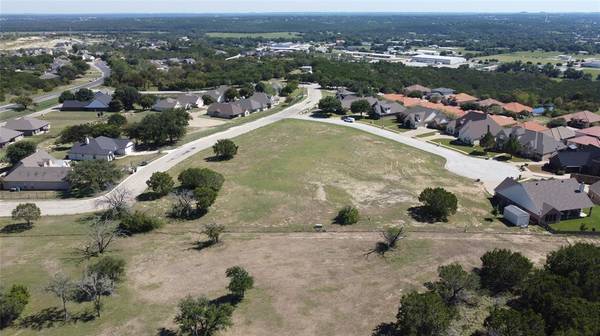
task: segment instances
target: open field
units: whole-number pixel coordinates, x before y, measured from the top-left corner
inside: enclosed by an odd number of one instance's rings
[[[20,283],[29,286],[32,297],[22,316],[24,322],[5,330],[4,335],[159,335],[162,328],[175,330],[174,319],[177,301],[188,295],[206,295],[211,299],[226,294],[224,270],[232,265],[241,265],[255,277],[255,285],[234,313],[234,326],[219,335],[368,335],[378,323],[391,321],[396,313],[400,296],[408,290],[423,289],[422,283],[434,279],[437,265],[459,261],[468,268],[479,266],[479,257],[486,251],[495,247],[510,248],[521,252],[540,263],[548,252],[570,242],[566,238],[538,235],[510,235],[450,233],[409,233],[409,237],[401,241],[400,248],[385,258],[364,255],[380,237],[377,233],[292,233],[256,234],[232,233],[224,235],[222,245],[198,251],[195,242],[206,239],[195,230],[181,230],[180,223],[170,223],[158,232],[117,240],[108,254],[121,256],[127,260],[127,278],[118,285],[117,293],[103,299],[104,305],[101,317],[87,322],[72,322],[65,325],[40,312],[58,306],[60,301],[43,290],[52,275],[61,271],[77,280],[87,262],[79,259],[75,251],[82,245],[87,223],[76,216],[45,217],[24,233],[1,234],[0,239],[0,281],[4,284]],[[71,303],[67,306],[73,317],[91,309],[91,303]],[[0,228],[13,221],[0,219]]]
[[[496,59],[502,62],[512,62],[516,61],[531,62],[535,64],[539,62],[543,64],[548,63],[554,64],[559,63],[566,64],[566,61],[558,59],[558,55],[568,55],[573,57],[573,59],[577,59],[600,58],[600,54],[581,55],[573,54],[566,54],[559,52],[551,52],[537,51],[531,52],[523,51],[521,52],[516,52],[493,55],[478,57],[477,60]]]
[[[405,225],[428,228],[433,225],[416,222],[408,213],[408,209],[419,204],[416,197],[425,187],[442,186],[458,194],[460,207],[458,213],[447,223],[434,225],[457,230],[468,228],[511,230],[489,216],[491,207],[481,186],[469,180],[453,175],[443,168],[444,159],[352,129],[295,120],[285,120],[234,139],[241,149],[233,160],[222,162],[206,161],[212,154],[211,150],[204,151],[172,169],[170,173],[175,177],[184,169],[190,167],[207,167],[224,174],[226,182],[212,210],[204,217],[189,224],[193,227],[201,223],[219,222],[241,231],[271,231],[275,230],[300,231],[312,230],[314,224],[324,224],[327,229],[343,230],[380,228],[389,225]],[[331,223],[338,209],[352,203],[360,209],[363,218],[355,225],[347,229]],[[137,207],[161,216],[171,207],[169,198],[156,201],[140,202]]]
[[[204,34],[207,36],[213,38],[233,38],[237,39],[244,38],[253,38],[276,39],[295,39],[302,36],[302,34],[295,32],[276,32],[254,33],[245,33],[215,32],[211,32]]]

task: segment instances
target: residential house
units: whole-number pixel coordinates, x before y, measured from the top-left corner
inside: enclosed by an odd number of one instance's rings
[[[597,181],[597,182],[591,185],[590,185],[589,189],[588,194],[591,200],[596,204],[600,204],[600,181]]]
[[[212,90],[206,92],[205,95],[212,97],[215,102],[218,103],[225,101],[225,93],[229,88],[229,86],[223,85],[220,86]]]
[[[512,126],[517,124],[517,121],[513,118],[508,116],[498,115],[493,115],[491,114],[488,116],[501,126],[503,127],[507,127]]]
[[[519,182],[511,178],[507,178],[496,188],[494,198],[501,209],[509,205],[514,205],[530,214],[530,220],[534,223],[540,225],[552,224],[566,219],[579,218],[581,213],[582,209],[594,207],[594,205],[588,196],[584,191],[583,185],[579,183],[576,179],[565,179]]]
[[[567,140],[567,142],[570,146],[582,149],[589,147],[593,147],[600,148],[600,139],[596,137],[585,135],[581,135],[583,136],[578,136]]]
[[[482,100],[481,100],[476,103],[482,108],[485,109],[489,108],[493,106],[500,106],[500,107],[504,105],[503,103],[497,100],[490,98]]]
[[[507,141],[512,137],[516,138],[520,145],[519,154],[524,157],[530,158],[537,161],[546,160],[553,156],[558,152],[567,148],[565,144],[557,140],[551,136],[541,132],[532,131],[519,126],[516,126],[509,129],[504,129],[496,135],[496,145],[501,149]]]
[[[134,143],[129,139],[123,139],[111,138],[103,136],[100,136],[95,138],[86,138],[83,142],[75,144],[69,151],[67,155],[70,160],[101,160],[112,161],[117,156],[129,155],[134,149]]]
[[[262,111],[271,107],[273,103],[273,99],[264,93],[258,92],[250,97],[233,102],[225,103],[216,103],[212,104],[208,107],[207,114],[214,117],[229,118],[234,118],[242,116],[246,116],[257,111]]]
[[[484,137],[486,133],[490,132],[494,136],[500,133],[503,129],[499,124],[487,115],[483,114],[484,118],[479,120],[473,120],[467,123],[462,127],[458,130],[457,137],[462,143],[473,145],[478,145],[480,140]]]
[[[6,146],[16,142],[22,139],[23,137],[23,132],[13,130],[8,128],[2,127],[0,125],[0,148],[4,148]]]
[[[415,129],[419,127],[427,127],[438,128],[444,126],[448,123],[449,119],[444,113],[438,110],[423,107],[419,106],[415,106],[407,109],[401,113],[399,118],[402,122],[405,127]]]
[[[596,176],[600,176],[600,149],[594,147],[587,149],[574,151],[572,150],[561,151],[559,152],[549,159],[549,166],[555,171],[560,171],[566,173],[578,173]]]
[[[25,190],[64,190],[68,189],[69,185],[66,178],[71,169],[69,161],[56,159],[43,150],[39,150],[31,155],[21,160],[3,179],[2,184],[2,188],[8,190],[14,189]]]
[[[510,102],[512,103],[507,103],[502,105],[503,109],[507,112],[511,114],[516,114],[527,115],[531,114],[533,109],[531,107],[521,104],[517,102]]]
[[[380,100],[376,100],[378,101],[372,105],[372,114],[378,117],[392,116],[397,115],[406,111],[407,109],[403,105],[396,102],[389,102]]]
[[[581,145],[585,145],[592,146],[600,148],[600,126],[593,126],[591,127],[575,131],[578,136],[569,140],[570,141],[572,140],[574,144]]]
[[[403,90],[405,94],[409,94],[415,92],[419,92],[425,95],[429,94],[431,91],[431,89],[427,87],[417,84],[403,88],[405,89]]]
[[[244,111],[238,103],[234,102],[232,103],[214,103],[209,106],[207,110],[207,115],[214,117],[227,118],[231,119],[242,116],[246,115]]]
[[[437,94],[443,97],[448,97],[454,95],[455,91],[454,89],[441,87],[440,88],[436,88],[432,89],[431,88],[430,95],[435,94]]]
[[[12,119],[6,122],[5,127],[17,131],[22,132],[26,136],[31,136],[42,133],[46,132],[50,129],[50,125],[47,121],[43,121],[32,117],[21,117],[23,118]]]
[[[533,121],[529,120],[531,121],[526,121],[520,124],[520,126],[528,130],[534,131],[537,132],[543,132],[548,130],[549,129],[545,126],[535,121]]]
[[[471,111],[460,117],[449,122],[446,129],[447,133],[452,135],[457,136],[460,129],[470,122],[473,121],[485,120],[488,116],[487,114],[473,111]]]
[[[475,103],[478,99],[478,98],[465,93],[459,93],[450,97],[450,100],[454,102],[459,106],[465,104],[471,103]]]
[[[559,119],[561,118],[567,121],[568,125],[577,128],[582,129],[591,127],[600,124],[600,115],[589,111],[582,111],[560,116],[554,119]]]
[[[152,110],[159,111],[159,112],[176,109],[180,109],[181,108],[185,109],[190,106],[188,105],[183,105],[179,100],[171,98],[168,98],[164,99],[160,99],[152,106]]]
[[[191,108],[202,107],[204,104],[203,100],[201,95],[197,95],[191,94],[187,93],[189,94],[182,94],[177,97],[177,101],[182,105],[184,106],[188,106]]]
[[[577,134],[573,128],[562,126],[558,126],[560,127],[552,128],[548,129],[542,132],[544,133],[551,136],[557,140],[559,141],[566,142],[567,139],[573,138],[577,136]]]
[[[112,100],[112,96],[108,94],[99,91],[94,94],[94,96],[90,101],[67,100],[64,101],[61,107],[61,111],[107,111]]]

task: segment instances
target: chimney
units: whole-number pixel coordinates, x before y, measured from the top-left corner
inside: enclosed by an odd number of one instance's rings
[[[90,142],[89,137],[86,136],[85,139],[85,144],[88,145],[89,145]]]
[[[585,184],[583,183],[579,183],[579,187],[577,192],[582,193],[584,192]]]

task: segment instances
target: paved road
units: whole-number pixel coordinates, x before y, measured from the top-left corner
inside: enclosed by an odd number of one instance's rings
[[[99,86],[103,84],[106,77],[110,76],[110,69],[104,61],[100,60],[97,60],[92,63],[88,63],[94,67],[101,71],[102,75],[93,81],[78,85],[74,86],[69,90],[76,90],[82,88],[91,88]],[[33,98],[34,102],[37,103],[48,100],[60,97],[61,92],[53,93],[40,95]],[[0,113],[4,112],[4,111],[18,107],[16,104],[8,104],[6,105],[0,106]]]
[[[336,118],[322,119],[324,118],[314,118],[307,115],[294,116],[299,119],[327,123],[354,128],[417,148],[430,153],[441,156],[446,159],[445,168],[450,171],[458,175],[473,179],[480,179],[484,184],[487,190],[491,192],[503,180],[507,177],[519,177],[519,171],[515,166],[510,164],[493,160],[488,160],[472,157],[458,153],[458,152],[415,139],[408,136],[361,123],[348,123]]]
[[[139,169],[137,173],[129,176],[115,189],[127,189],[135,196],[144,192],[146,188],[146,182],[155,171],[166,171],[191,156],[203,150],[212,147],[218,139],[233,138],[278,121],[287,118],[314,107],[322,96],[316,85],[307,86],[309,96],[304,100],[277,113],[257,120],[233,127],[229,129],[188,143],[151,162],[146,166]],[[83,199],[26,201],[36,203],[41,210],[42,215],[61,215],[85,213],[101,209],[97,203],[102,197]],[[20,203],[25,201],[0,201],[0,216],[10,216],[12,210]]]

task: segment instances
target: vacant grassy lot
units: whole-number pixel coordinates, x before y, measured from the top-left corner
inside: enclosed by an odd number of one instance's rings
[[[378,233],[323,233],[225,234],[221,245],[198,251],[195,242],[206,239],[195,230],[182,231],[180,223],[170,223],[157,232],[117,240],[107,253],[124,257],[127,263],[125,280],[118,285],[116,293],[103,299],[104,307],[101,317],[85,322],[71,322],[65,325],[51,314],[43,314],[44,310],[60,306],[58,299],[43,291],[49,280],[56,272],[63,272],[77,281],[89,261],[80,259],[76,251],[85,241],[86,222],[77,216],[45,217],[23,233],[0,234],[0,282],[4,285],[18,283],[27,285],[32,297],[22,316],[22,321],[3,331],[2,335],[43,335],[54,336],[97,335],[159,335],[162,328],[176,330],[173,319],[177,311],[176,303],[188,294],[216,298],[226,293],[225,269],[234,265],[244,266],[255,278],[255,289],[250,290],[234,314],[234,326],[219,335],[368,335],[377,324],[393,320],[401,294],[412,289],[423,289],[422,283],[434,279],[437,265],[460,261],[468,269],[479,265],[479,257],[487,250],[499,247],[520,251],[539,263],[547,252],[567,243],[566,238],[538,235],[453,234],[413,233],[400,242],[400,248],[385,258],[363,255],[380,239]],[[72,316],[80,316],[91,309],[91,303],[70,303],[68,308]],[[0,228],[14,222],[0,218]],[[482,323],[480,317],[468,322],[476,325]],[[487,304],[483,303],[474,310],[484,310]]]
[[[591,216],[589,210],[584,210],[588,216],[583,218],[578,219],[564,220],[559,223],[551,225],[553,229],[561,231],[580,231],[582,226],[586,226],[585,227],[587,231],[595,231],[600,232],[600,206],[597,206],[593,208],[592,207]]]
[[[314,224],[324,224],[326,228],[338,230],[355,229],[370,229],[391,225],[408,225],[429,228],[446,227],[450,229],[463,230],[467,227],[506,230],[499,222],[487,221],[491,208],[483,189],[471,181],[454,175],[443,169],[443,159],[381,138],[348,128],[295,120],[285,120],[234,139],[239,146],[239,153],[232,161],[216,162],[206,160],[213,155],[211,150],[206,150],[177,166],[169,172],[175,177],[186,167],[207,167],[224,174],[226,182],[212,210],[204,217],[187,225],[215,222],[224,224],[235,230],[253,231],[292,230],[311,230]],[[426,224],[416,222],[408,213],[408,209],[419,204],[417,197],[425,187],[442,186],[456,193],[459,198],[459,211],[448,223]],[[360,222],[349,229],[330,224],[339,209],[352,203],[359,208],[362,214]],[[139,208],[162,215],[170,209],[172,203],[167,199],[138,203]]]
[[[548,63],[554,64],[559,63],[565,64],[568,62],[558,59],[558,55],[562,55],[565,53],[557,52],[552,52],[536,51],[532,52],[526,51],[522,51],[520,52],[516,52],[493,55],[486,56],[475,58],[483,60],[496,59],[502,62],[515,62],[513,61],[531,62],[535,64],[539,62],[543,64]],[[579,59],[596,58],[600,57],[600,55],[598,54],[585,55],[569,54],[574,59]]]
[[[295,32],[276,32],[254,33],[240,33],[218,32],[210,32],[205,34],[209,37],[216,38],[232,38],[236,39],[245,38],[252,38],[275,39],[295,39],[303,35],[299,33]]]

